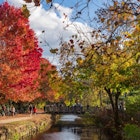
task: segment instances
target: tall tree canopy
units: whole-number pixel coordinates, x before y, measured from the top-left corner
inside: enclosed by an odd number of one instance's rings
[[[98,19],[97,20],[100,26],[99,29],[91,31],[91,35],[89,39],[91,43],[82,40],[82,38],[78,39],[78,35],[72,37],[69,42],[63,42],[60,51],[61,60],[63,67],[61,70],[66,79],[69,76],[77,76],[78,74],[77,82],[82,82],[84,77],[83,85],[88,85],[93,88],[95,87],[106,91],[111,103],[114,116],[114,123],[117,131],[120,125],[118,110],[118,105],[119,97],[125,93],[127,93],[135,88],[139,88],[140,80],[139,82],[140,76],[140,65],[139,61],[140,45],[140,17],[139,4],[134,1],[135,0],[121,1],[113,0],[109,3],[103,8],[99,9],[97,12]]]
[[[38,42],[33,31],[33,30],[30,29],[28,20],[24,15],[20,9],[17,9],[12,6],[10,6],[7,2],[0,5],[0,30],[1,28],[0,37],[0,78],[1,76],[0,83],[0,99],[3,100],[7,100],[9,99],[15,101],[30,101],[39,96],[40,96],[39,92],[38,92],[37,88],[39,84],[37,78],[38,80],[38,72],[40,68],[40,60],[42,53],[42,49],[38,47]]]

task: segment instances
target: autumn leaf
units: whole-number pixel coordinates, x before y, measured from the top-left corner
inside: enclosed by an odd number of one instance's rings
[[[47,4],[48,3],[52,2],[52,0],[46,0]]]
[[[28,10],[26,5],[24,4],[22,7],[22,11],[24,16],[27,18],[31,15],[30,14],[29,10]]]
[[[57,47],[56,49],[50,49],[50,52],[53,53],[57,53],[58,51]]]

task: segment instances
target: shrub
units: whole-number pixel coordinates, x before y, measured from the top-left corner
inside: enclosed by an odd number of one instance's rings
[[[138,125],[132,124],[126,124],[124,128],[123,127],[124,134],[124,138],[127,140],[140,140],[140,127],[136,126]]]

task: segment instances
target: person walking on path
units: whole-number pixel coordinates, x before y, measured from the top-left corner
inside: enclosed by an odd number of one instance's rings
[[[15,105],[12,105],[11,112],[12,112],[12,116],[14,116],[16,111],[15,107],[13,106]]]
[[[33,108],[33,112],[36,116],[37,110],[36,106],[35,105]]]
[[[31,103],[29,106],[30,117],[31,116],[32,116],[33,111],[33,107]]]
[[[2,107],[2,116],[5,116],[6,110],[6,106],[5,105],[1,105]]]

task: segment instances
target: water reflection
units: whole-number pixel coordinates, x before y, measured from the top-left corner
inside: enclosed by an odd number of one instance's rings
[[[53,128],[48,132],[39,136],[38,139],[34,139],[37,140],[99,140],[99,136],[96,131],[95,133],[94,130],[94,129],[83,128],[79,127],[65,127],[61,129],[61,130],[57,128]],[[56,132],[53,131],[55,130]],[[106,139],[101,139],[104,140]],[[58,131],[60,132],[57,132]]]
[[[72,114],[68,115],[62,115],[62,117],[58,120],[63,121],[76,121],[74,120],[79,119],[81,118],[76,115],[70,115]]]
[[[43,140],[80,140],[80,136],[74,134],[70,132],[58,132],[50,134],[45,134],[44,137],[45,139]]]
[[[77,115],[64,115],[59,119],[64,123],[66,121],[68,122],[69,120],[69,125],[67,124],[66,126],[62,125],[53,126],[50,130],[45,133],[40,135],[35,139],[33,140],[108,140],[105,136],[101,135],[100,131],[98,131],[100,130],[93,127],[86,127],[76,126],[71,125],[71,122],[80,117],[76,116]]]

